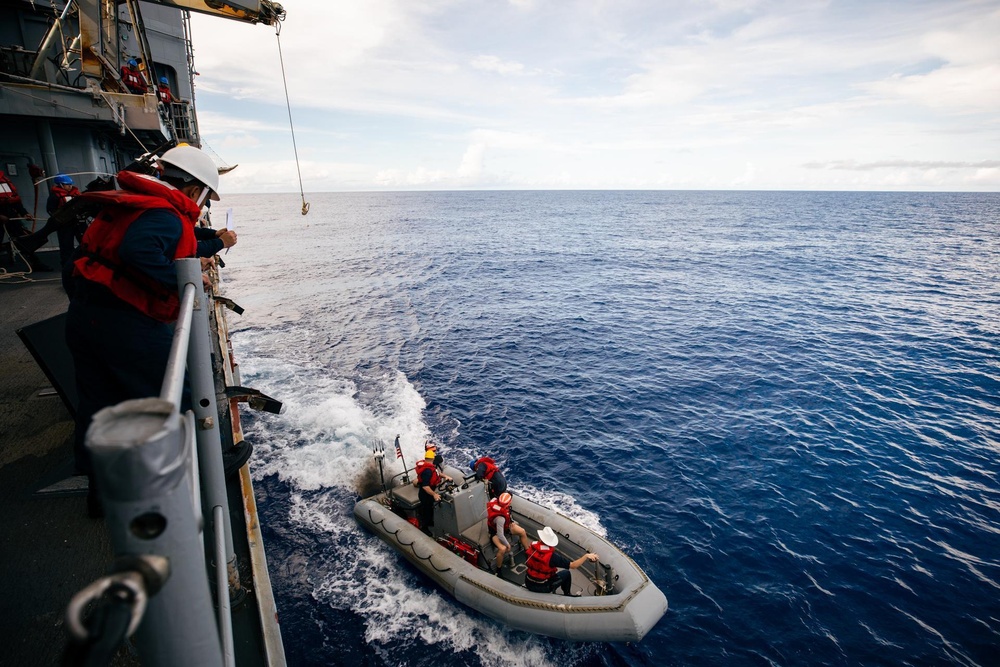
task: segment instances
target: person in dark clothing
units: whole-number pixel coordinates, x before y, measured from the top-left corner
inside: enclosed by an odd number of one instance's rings
[[[470,461],[470,469],[474,472],[476,480],[483,481],[487,484],[488,493],[490,498],[495,499],[507,491],[507,484],[504,476],[492,458],[488,457],[482,457]]]
[[[558,543],[558,537],[550,526],[546,526],[538,532],[539,541],[531,543],[527,550],[525,585],[529,591],[545,593],[554,593],[556,589],[561,589],[563,596],[571,596],[571,569],[577,569],[586,562],[595,562],[600,559],[595,553],[586,553],[572,562],[554,550]]]
[[[237,243],[237,233],[233,230],[223,229],[217,230],[210,227],[195,227],[195,234],[198,244],[197,256],[203,258],[211,257],[217,254],[223,250],[231,247]]]
[[[160,77],[157,92],[158,99],[169,111],[170,105],[174,100],[174,98],[170,90],[168,78],[164,77]]]
[[[26,253],[33,252],[44,245],[53,231],[57,233],[59,244],[61,266],[66,270],[73,258],[74,248],[77,242],[81,241],[91,219],[100,211],[101,205],[86,201],[80,198],[81,193],[75,186],[71,178],[63,173],[54,177],[54,183],[45,207],[50,216],[42,228],[17,240],[16,245],[19,250]],[[90,182],[86,188],[86,192],[104,191],[113,189],[113,182],[109,179],[98,178]]]
[[[158,396],[170,350],[178,308],[176,259],[195,256],[197,247],[194,231],[205,199],[217,196],[218,172],[211,158],[195,147],[181,146],[168,151],[159,159],[165,170],[162,181],[150,176],[123,171],[116,175],[122,190],[85,193],[79,199],[104,205],[84,235],[77,259],[73,262],[66,335],[75,366],[79,400],[76,423],[75,452],[78,470],[94,480],[84,437],[95,413],[128,399]],[[93,487],[87,504],[93,515],[97,501]]]
[[[35,256],[33,248],[23,248],[20,242],[29,236],[29,232],[25,227],[23,221],[33,219],[24,206],[14,184],[4,172],[0,170],[0,243],[6,234],[11,243],[24,257],[31,269],[38,271],[47,271],[52,270]],[[11,249],[11,259],[13,260],[15,250]]]
[[[442,457],[433,451],[427,450],[424,459],[416,463],[416,471],[418,491],[418,496],[420,503],[418,513],[419,513],[420,527],[427,532],[434,524],[433,511],[435,503],[440,501],[441,497],[436,489],[443,481],[451,481],[451,477],[445,475],[438,470],[443,461]]]
[[[19,238],[27,233],[21,221],[31,218],[23,204],[15,185],[4,172],[0,170],[0,219],[3,229],[0,233],[0,241],[2,241],[4,231],[12,239]]]
[[[52,221],[52,216],[59,210],[81,194],[79,190],[68,175],[61,173],[55,176],[46,205],[46,210]],[[74,242],[77,238],[81,238],[86,224],[76,219],[77,224],[64,226],[54,225],[59,245],[61,266],[65,266],[72,258],[74,247]],[[40,232],[45,232],[51,223],[47,222]],[[45,233],[46,238],[49,233]]]
[[[134,94],[144,94],[148,92],[148,87],[138,68],[138,61],[133,58],[127,61],[126,65],[122,67],[120,71],[122,82],[129,91]]]

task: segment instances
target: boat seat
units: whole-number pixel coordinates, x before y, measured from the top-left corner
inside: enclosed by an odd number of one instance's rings
[[[419,507],[419,502],[418,489],[410,483],[407,483],[391,489],[391,493],[394,500],[403,508],[414,510]]]
[[[480,547],[491,546],[492,542],[485,518],[469,527],[461,533],[461,537],[470,544]]]

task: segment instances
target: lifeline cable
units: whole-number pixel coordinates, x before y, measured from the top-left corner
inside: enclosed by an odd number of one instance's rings
[[[298,154],[294,131],[290,102],[284,65],[280,42],[280,36],[281,22],[275,22],[276,38],[278,48],[280,64],[286,99],[286,105],[288,112],[290,128],[300,188],[300,192],[302,200],[302,207],[301,212],[304,217],[309,211],[309,205],[305,199]]]

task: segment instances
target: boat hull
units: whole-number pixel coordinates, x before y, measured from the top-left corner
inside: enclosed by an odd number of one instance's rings
[[[572,548],[599,553],[603,563],[612,566],[618,575],[613,594],[576,597],[531,592],[519,583],[501,578],[473,564],[415,526],[388,506],[388,494],[379,494],[355,504],[354,515],[359,524],[376,535],[463,604],[513,628],[565,640],[622,642],[639,641],[654,626],[667,610],[667,600],[663,594],[631,559],[602,537],[562,515],[524,499],[515,497],[513,507],[515,519],[532,535],[534,526],[550,525],[561,535],[561,542],[572,540]]]

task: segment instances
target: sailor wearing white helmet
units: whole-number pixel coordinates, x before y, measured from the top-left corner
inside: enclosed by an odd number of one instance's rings
[[[564,596],[571,596],[571,575],[569,570],[578,568],[586,562],[596,562],[599,558],[595,553],[586,553],[572,562],[554,550],[560,541],[551,527],[546,526],[538,532],[539,541],[533,542],[528,548],[527,570],[524,585],[532,592],[552,593],[559,587]],[[579,597],[578,593],[571,597]]]
[[[218,199],[219,172],[209,156],[193,146],[179,146],[168,151],[158,160],[163,168],[162,179],[123,170],[116,175],[121,190],[83,193],[79,198],[101,208],[84,235],[68,286],[70,301],[67,320],[67,340],[75,362],[78,402],[75,450],[78,470],[90,474],[91,468],[83,437],[96,411],[125,400],[159,395],[179,308],[175,260],[195,256],[197,248],[195,230],[202,204],[209,198]],[[97,497],[92,494],[87,503],[92,513],[96,511]]]

